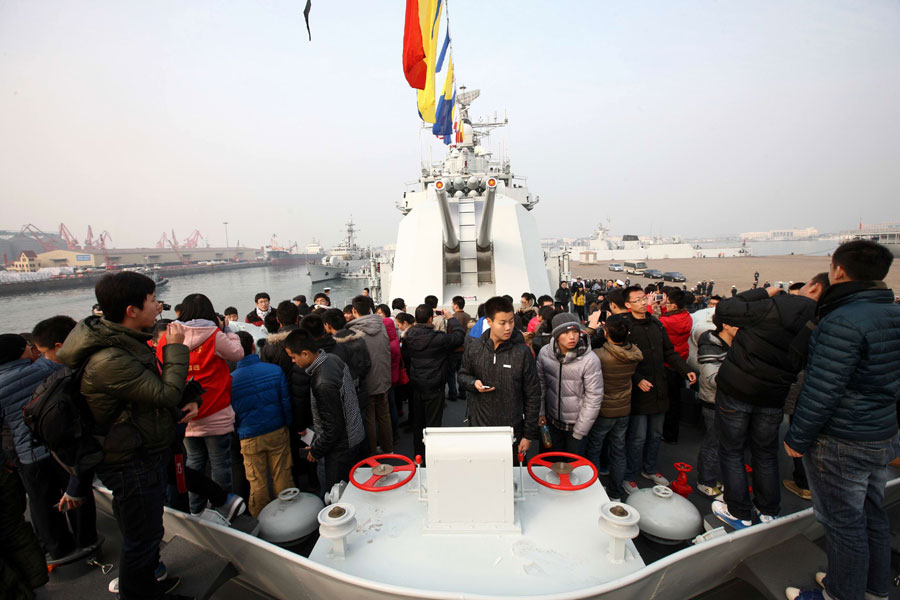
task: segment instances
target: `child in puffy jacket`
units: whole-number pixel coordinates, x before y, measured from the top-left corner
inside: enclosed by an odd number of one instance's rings
[[[250,486],[249,510],[254,519],[271,500],[268,483],[271,477],[275,494],[293,486],[292,473],[292,461],[288,427],[292,420],[292,409],[289,389],[286,377],[279,365],[261,362],[260,357],[254,353],[254,339],[248,332],[238,332],[244,355],[232,375],[231,403],[235,416],[235,426],[240,442],[246,476]]]

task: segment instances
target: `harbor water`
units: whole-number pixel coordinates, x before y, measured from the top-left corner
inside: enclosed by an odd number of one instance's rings
[[[190,293],[202,293],[208,296],[219,314],[228,306],[236,306],[241,319],[254,308],[254,295],[259,292],[267,292],[271,297],[273,307],[283,300],[290,299],[299,294],[305,294],[310,305],[314,294],[322,291],[324,287],[331,287],[332,307],[342,308],[367,285],[365,280],[336,280],[317,284],[313,287],[304,265],[290,266],[274,266],[172,277],[167,285],[157,290],[157,298],[173,306]],[[55,315],[68,315],[78,320],[90,315],[92,307],[96,302],[93,287],[80,288],[0,297],[0,332],[29,332],[37,322]],[[162,316],[175,319],[174,311],[165,311]]]

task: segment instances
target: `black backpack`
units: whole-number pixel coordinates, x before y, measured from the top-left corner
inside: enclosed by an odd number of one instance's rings
[[[37,442],[46,446],[60,465],[71,475],[77,475],[90,471],[103,461],[104,455],[102,445],[93,434],[94,423],[87,402],[80,389],[82,378],[87,361],[76,371],[64,368],[56,371],[37,387],[30,400],[23,409],[24,421]]]

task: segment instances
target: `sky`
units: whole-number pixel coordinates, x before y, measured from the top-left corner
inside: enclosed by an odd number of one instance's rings
[[[55,232],[63,221],[76,236],[107,230],[115,247],[150,246],[172,228],[181,240],[196,228],[215,246],[225,244],[225,220],[230,244],[262,246],[276,233],[280,241],[337,243],[344,223],[352,214],[364,245],[393,243],[401,216],[394,203],[418,176],[421,159],[443,157],[444,147],[420,127],[413,91],[402,76],[403,1],[347,2],[313,0],[310,43],[302,16],[305,0],[72,1],[3,0],[0,7],[0,229],[17,229],[27,223]],[[893,0],[562,2],[449,0],[449,11],[457,84],[483,91],[470,110],[470,116],[508,115],[509,125],[485,144],[509,156],[514,174],[526,176],[530,191],[542,199],[534,211],[542,237],[581,237],[609,219],[613,234],[705,236],[811,225],[826,233],[900,217],[900,4]]]

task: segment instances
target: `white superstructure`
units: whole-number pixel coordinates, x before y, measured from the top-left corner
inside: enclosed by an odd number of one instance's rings
[[[526,290],[538,295],[551,293],[544,253],[540,245],[536,222],[530,211],[540,200],[529,192],[524,180],[513,175],[509,161],[496,159],[490,150],[480,144],[490,129],[503,126],[505,122],[473,123],[468,119],[467,108],[480,92],[476,90],[458,94],[463,141],[453,146],[444,161],[424,166],[416,189],[407,192],[396,207],[405,215],[399,227],[395,254],[391,265],[383,271],[384,289],[389,291],[388,297],[419,301],[427,295],[434,294],[444,306],[457,294],[474,304],[496,295],[507,294],[517,297]]]

